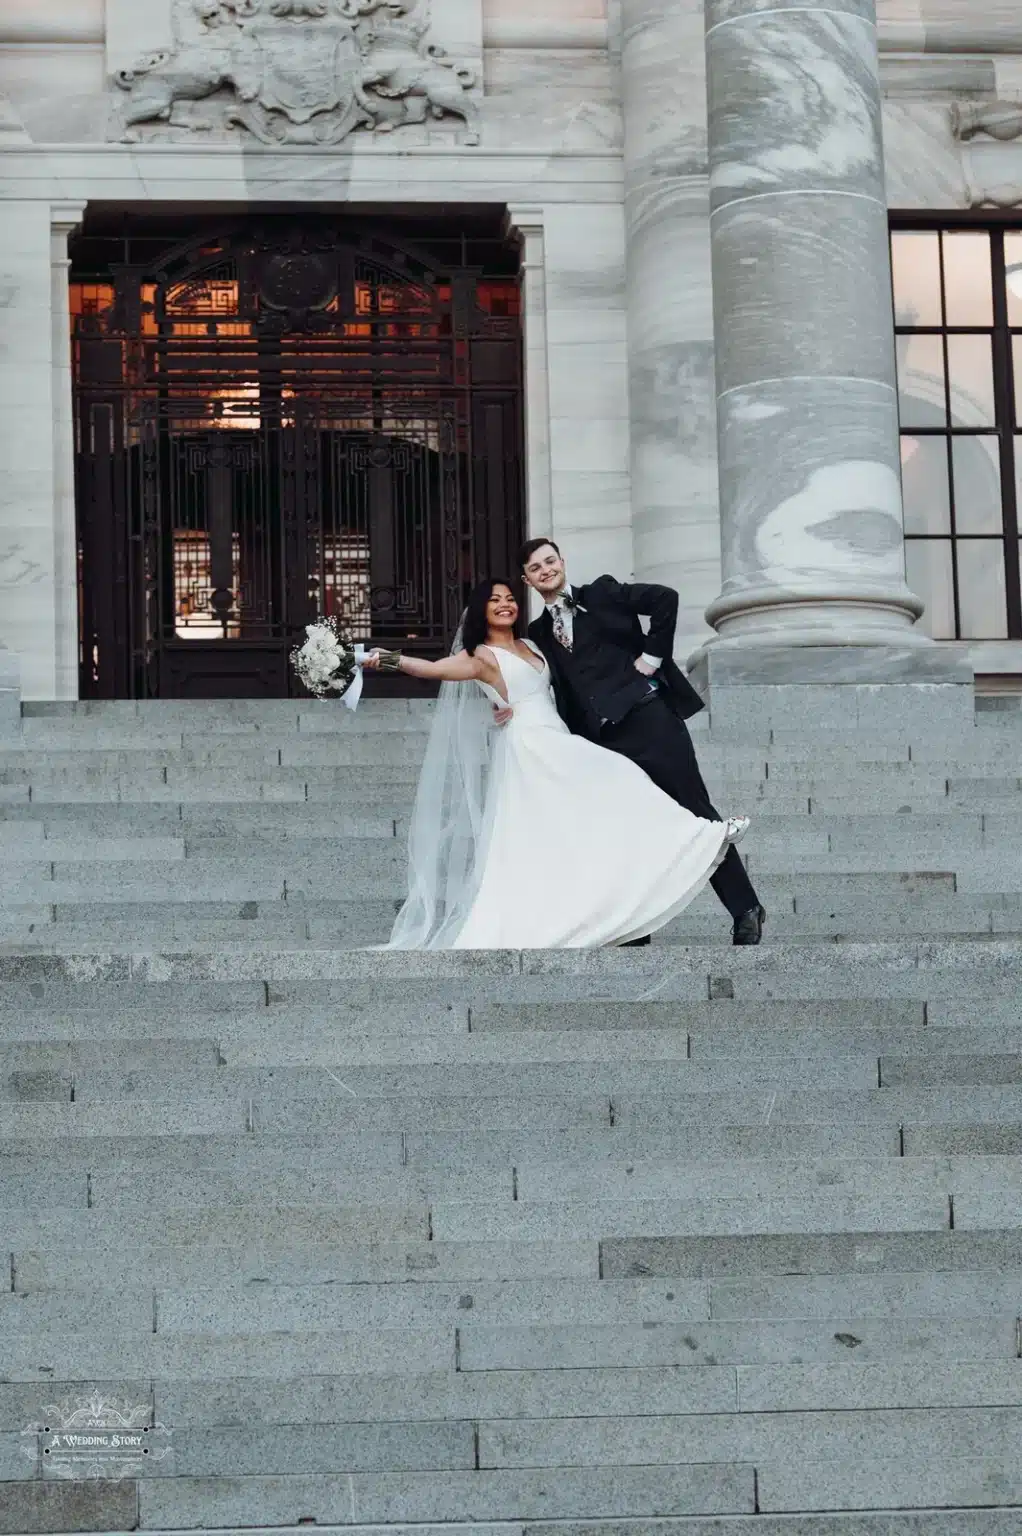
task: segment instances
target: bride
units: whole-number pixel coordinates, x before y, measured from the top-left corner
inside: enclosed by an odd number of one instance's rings
[[[398,653],[396,667],[409,676],[443,683],[416,796],[409,837],[408,893],[387,947],[407,949],[505,949],[587,947],[620,944],[652,934],[690,904],[749,824],[747,817],[716,821],[700,819],[676,803],[626,757],[570,733],[555,708],[547,662],[532,643],[517,637],[518,604],[508,583],[491,578],[472,592],[451,657],[436,663]],[[492,703],[513,710],[509,723],[497,728],[492,722]],[[373,651],[364,665],[376,669],[382,658]]]

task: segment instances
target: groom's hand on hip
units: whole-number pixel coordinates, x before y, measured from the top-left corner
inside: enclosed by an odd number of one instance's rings
[[[634,664],[636,670],[645,677],[649,678],[654,676],[657,670],[657,666],[651,664],[645,657],[641,655],[635,659]]]

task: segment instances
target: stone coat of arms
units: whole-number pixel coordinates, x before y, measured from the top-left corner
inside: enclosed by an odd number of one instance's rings
[[[170,122],[179,104],[213,100],[219,108],[219,123],[226,129],[239,125],[267,145],[336,145],[358,126],[383,131],[450,115],[463,119],[468,143],[479,142],[479,108],[472,93],[478,72],[448,59],[444,50],[429,41],[429,18],[415,0],[177,0],[174,48],[147,57],[114,78],[127,97],[119,126],[124,139],[137,139],[139,125]]]

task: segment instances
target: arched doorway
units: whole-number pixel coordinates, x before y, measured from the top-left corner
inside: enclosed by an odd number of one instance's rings
[[[471,264],[466,240],[427,245],[338,219],[282,216],[235,220],[91,273],[76,260],[72,280],[83,697],[284,697],[296,687],[288,664],[290,649],[317,613],[336,614],[354,636],[437,656],[448,648],[470,584],[485,572],[508,570],[523,527],[521,352],[517,275]]]

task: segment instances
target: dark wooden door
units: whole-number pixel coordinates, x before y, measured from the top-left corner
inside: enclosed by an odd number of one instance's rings
[[[82,692],[85,697],[281,697],[298,687],[289,668],[289,652],[317,614],[337,615],[352,636],[437,656],[448,649],[470,585],[485,574],[507,572],[523,529],[521,347],[515,279],[496,283],[470,267],[441,272],[414,251],[374,237],[331,236],[330,227],[283,220],[201,235],[146,264],[127,264],[73,291],[78,510],[82,593]]]

